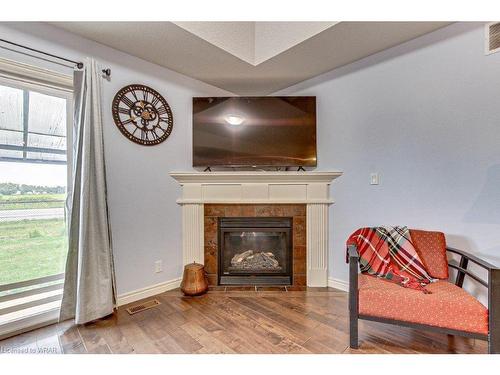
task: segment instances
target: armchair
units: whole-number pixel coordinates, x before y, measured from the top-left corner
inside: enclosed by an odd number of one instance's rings
[[[467,252],[446,246],[443,233],[415,230],[410,231],[416,249],[431,275],[440,280],[427,286],[433,294],[426,294],[390,283],[369,275],[359,274],[359,255],[355,245],[349,245],[347,251],[347,261],[349,265],[349,303],[350,325],[350,348],[358,349],[358,320],[361,319],[473,338],[488,341],[488,353],[500,353],[500,269],[493,265]],[[488,309],[462,288],[466,275],[488,289]],[[467,268],[470,262],[488,271],[488,280],[484,280]],[[448,281],[448,268],[458,270],[454,283]],[[452,253],[461,257],[458,264],[447,260],[447,253]]]

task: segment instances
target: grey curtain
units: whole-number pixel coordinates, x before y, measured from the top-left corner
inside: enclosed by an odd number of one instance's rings
[[[101,104],[101,92],[102,80],[101,71],[94,59],[87,59],[83,71],[74,71],[74,108],[72,174],[72,188],[67,200],[68,242],[68,254],[66,266],[64,290],[60,314],[61,321],[73,318],[77,324],[82,324],[111,314],[114,310],[116,297],[111,235],[108,212],[102,117]]]

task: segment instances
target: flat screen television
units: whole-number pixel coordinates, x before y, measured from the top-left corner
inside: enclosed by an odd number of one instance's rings
[[[284,167],[300,166],[313,168],[317,163],[316,136],[316,96],[287,96],[277,97],[268,96],[264,97],[193,97],[193,167],[219,166],[234,167],[256,166],[265,167],[279,166]]]

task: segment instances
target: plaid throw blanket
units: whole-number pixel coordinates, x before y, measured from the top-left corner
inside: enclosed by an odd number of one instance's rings
[[[392,282],[397,283],[404,287],[420,290],[426,293],[431,293],[424,287],[429,283],[437,281],[429,276],[412,243],[408,227],[393,227],[383,226],[374,228],[362,228],[353,233],[349,238],[347,242],[348,245],[356,245],[359,254],[360,272],[380,277]]]

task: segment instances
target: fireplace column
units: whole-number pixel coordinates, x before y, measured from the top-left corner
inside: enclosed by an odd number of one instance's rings
[[[307,224],[306,236],[307,240],[307,285],[313,287],[324,287],[328,285],[328,233],[329,229],[328,222],[328,204],[307,204],[306,220]]]
[[[204,204],[182,204],[182,234],[183,256],[183,265],[184,265],[194,262],[204,264]]]

